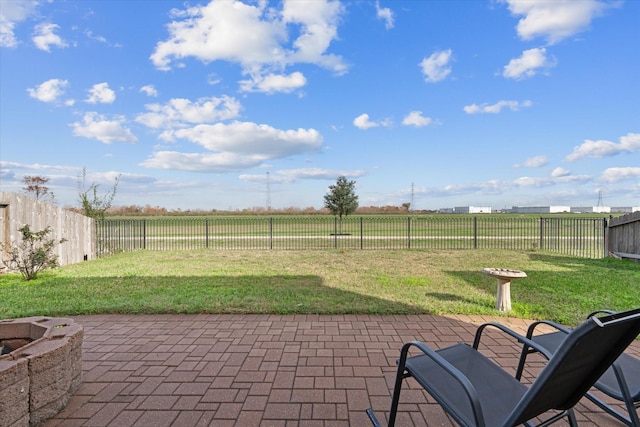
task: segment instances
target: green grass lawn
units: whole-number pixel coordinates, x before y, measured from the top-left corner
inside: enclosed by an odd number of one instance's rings
[[[39,315],[58,316],[111,313],[270,313],[289,314],[302,313],[325,314],[351,313],[388,314],[426,313],[439,314],[495,314],[496,279],[481,273],[484,267],[498,267],[524,270],[529,277],[512,282],[511,293],[513,310],[506,315],[534,319],[545,318],[571,325],[579,323],[590,311],[602,308],[621,310],[640,306],[640,264],[623,260],[607,259],[585,259],[533,251],[468,250],[450,251],[421,250],[331,251],[230,251],[197,250],[193,251],[142,251],[120,254],[41,273],[35,281],[24,282],[19,274],[0,275],[0,319]]]

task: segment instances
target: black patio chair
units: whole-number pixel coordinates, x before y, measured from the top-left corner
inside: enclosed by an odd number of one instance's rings
[[[634,427],[640,427],[640,420],[638,414],[638,408],[640,408],[640,360],[628,354],[623,353],[615,361],[594,384],[594,388],[614,399],[623,402],[629,415],[624,415],[608,404],[601,398],[592,392],[588,392],[585,396],[599,407],[627,425]],[[570,329],[556,323],[548,321],[539,321],[531,324],[527,332],[527,337],[551,353],[555,352],[569,333],[571,333]],[[537,351],[525,345],[517,370],[516,378],[521,378],[527,355]],[[542,325],[546,325],[554,328],[558,331],[534,335],[536,328]],[[609,315],[615,312],[608,310],[600,310],[589,314],[588,318],[602,313]]]
[[[553,355],[531,340],[497,323],[482,324],[478,329],[472,346],[462,343],[438,350],[433,350],[423,343],[415,341],[404,344],[401,351],[392,399],[388,425],[394,427],[399,402],[402,383],[405,378],[412,377],[428,392],[457,423],[463,426],[514,426],[522,424],[530,426],[542,415],[552,410],[561,411],[540,422],[539,426],[545,426],[567,416],[571,426],[577,425],[573,407],[636,337],[640,332],[640,308],[599,318],[595,317],[590,318],[567,335]],[[478,351],[482,333],[489,326],[494,327],[527,346],[543,354],[549,359],[529,388]],[[367,412],[374,426],[381,425],[370,407]],[[419,349],[422,354],[407,357],[411,348]]]

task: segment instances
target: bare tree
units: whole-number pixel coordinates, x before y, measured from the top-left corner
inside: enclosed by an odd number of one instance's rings
[[[45,177],[39,176],[35,176],[25,175],[22,180],[24,185],[23,190],[28,194],[36,198],[36,200],[54,202],[54,195],[52,191],[46,185],[50,179]]]
[[[86,177],[86,168],[83,168],[82,175],[78,183],[78,189],[80,205],[86,216],[97,220],[104,219],[106,212],[110,209],[116,194],[119,181],[119,175],[115,180],[112,190],[104,194],[100,195],[98,192],[99,185],[95,183],[90,184],[87,188]]]

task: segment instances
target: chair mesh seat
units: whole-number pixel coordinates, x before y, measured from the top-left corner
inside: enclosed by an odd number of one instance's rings
[[[467,344],[458,344],[451,347],[435,351],[466,376],[478,392],[480,402],[487,425],[492,426],[502,425],[508,416],[527,390],[525,386],[492,361]],[[424,355],[407,358],[406,368],[417,381],[432,394],[437,394],[452,407],[461,408],[468,407],[459,415],[465,418],[467,424],[471,425],[475,424],[472,409],[467,403],[468,400],[461,387],[456,387],[449,381],[450,377],[434,362],[428,357]]]

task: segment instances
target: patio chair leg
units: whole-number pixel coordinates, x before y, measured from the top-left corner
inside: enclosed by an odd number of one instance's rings
[[[372,408],[368,408],[366,411],[367,414],[371,422],[374,427],[382,427],[381,423],[379,421],[374,413]]]
[[[523,346],[520,358],[518,364],[516,372],[515,377],[518,381],[520,381],[522,376],[527,357],[532,351],[527,345],[523,345]]]
[[[631,419],[622,414],[614,409],[599,398],[594,395],[590,392],[585,395],[586,397],[599,407],[622,423],[629,426],[634,427],[640,427],[640,422],[638,419],[637,413],[635,408],[630,408],[627,403],[626,406],[629,412]]]
[[[394,427],[399,403],[401,389],[403,380],[409,375],[405,373],[406,358],[407,360],[409,346],[407,345],[402,347],[400,359],[398,361],[398,365],[394,388],[388,422],[388,427]]]
[[[640,419],[638,416],[637,409],[636,405],[631,402],[627,402],[626,404],[630,415],[631,426],[634,427],[640,427]]]
[[[568,414],[569,422],[570,426],[575,427],[579,426],[578,425],[577,420],[574,413],[573,408],[572,408],[568,410]]]
[[[629,415],[629,424],[633,427],[640,427],[640,421],[637,414],[636,407],[631,396],[627,381],[621,368],[615,362],[612,366],[622,393],[625,406]]]

